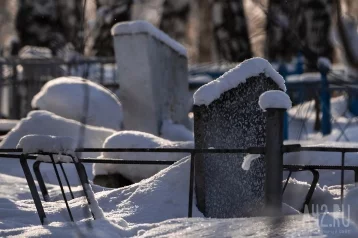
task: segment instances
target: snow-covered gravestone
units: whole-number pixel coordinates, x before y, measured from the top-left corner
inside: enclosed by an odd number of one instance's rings
[[[34,96],[39,92],[44,82],[60,76],[64,74],[63,70],[58,64],[54,64],[48,63],[52,58],[52,54],[50,49],[45,47],[25,46],[19,51],[19,56],[23,61],[22,67],[23,67],[22,77],[24,81],[26,81],[25,87],[22,91],[18,89],[19,94],[24,98],[20,101],[22,109],[17,114],[21,115],[14,115],[13,119],[14,118],[20,118],[25,117],[27,113],[31,110],[31,101]],[[16,98],[15,103],[19,100]],[[15,107],[20,108],[17,104]]]
[[[259,58],[253,58],[243,62],[217,79],[199,88],[194,95],[194,122],[195,148],[244,148],[260,146],[265,146],[266,116],[258,104],[260,95],[268,90],[279,90],[286,91],[284,80],[272,67],[266,60]],[[208,217],[223,218],[255,216],[262,215],[264,204],[265,162],[262,158],[252,161],[250,170],[246,171],[241,168],[245,154],[197,154],[195,166],[196,195],[199,209]]]
[[[118,71],[120,87],[120,99],[123,105],[124,113],[124,121],[123,125],[126,130],[134,130],[146,132],[156,135],[160,135],[160,128],[163,120],[170,120],[176,124],[182,124],[186,125],[188,122],[188,80],[187,57],[185,48],[149,23],[144,21],[134,21],[130,22],[117,23],[112,29],[112,34],[114,38],[115,55]]]

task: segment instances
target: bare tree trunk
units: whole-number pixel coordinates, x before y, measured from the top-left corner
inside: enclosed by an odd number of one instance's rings
[[[64,30],[64,35],[67,41],[73,43],[74,49],[78,52],[84,53],[84,25],[85,23],[82,24],[82,20],[84,12],[84,4],[82,0],[76,0],[72,1],[58,1],[59,7],[60,20]]]
[[[317,61],[318,57],[325,57],[332,60],[333,56],[333,47],[330,40],[331,21],[332,11],[332,0],[301,0],[300,2],[302,5],[303,23],[303,27],[305,34],[304,41],[304,45],[308,51],[312,53],[308,58],[306,54],[306,71],[317,71]]]
[[[198,62],[208,62],[212,61],[212,53],[213,37],[212,14],[212,0],[198,0],[197,4],[198,4],[199,25],[199,29],[198,52]]]
[[[300,26],[302,23],[302,18],[301,14],[300,1],[289,1],[273,0],[269,0],[267,16],[266,30],[267,34],[266,37],[266,41],[265,54],[268,60],[273,61],[281,60],[286,61],[291,61],[292,57],[296,56],[301,46],[300,40],[303,34]]]
[[[245,15],[242,0],[214,0],[213,10],[213,14],[214,36],[217,55],[218,59],[231,62],[240,62],[244,60],[252,57],[251,44],[249,39]]]
[[[16,19],[16,28],[21,46],[28,45],[44,47],[51,49],[52,53],[56,54],[57,50],[64,47],[66,43],[65,28],[61,22],[58,9],[59,7],[57,0],[19,0],[19,4]]]
[[[187,0],[165,0],[163,4],[163,10],[160,24],[159,28],[173,38],[181,43],[186,43],[187,39],[187,32],[190,9],[190,2]]]
[[[97,8],[95,24],[91,35],[93,39],[93,45],[91,50],[91,54],[97,56],[114,56],[113,41],[111,35],[111,29],[113,25],[119,22],[126,21],[130,20],[132,3],[132,0],[96,0]]]

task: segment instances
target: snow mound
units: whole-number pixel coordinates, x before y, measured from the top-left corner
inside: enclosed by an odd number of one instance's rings
[[[266,60],[262,58],[256,57],[244,61],[234,68],[230,70],[223,75],[217,79],[199,88],[194,94],[194,105],[209,105],[215,100],[219,98],[221,94],[227,91],[236,87],[241,83],[245,83],[248,78],[264,73],[268,77],[272,78],[280,88],[284,91],[286,91],[285,81],[281,75],[277,71],[273,69],[272,65]]]
[[[194,136],[193,132],[189,130],[183,125],[179,124],[175,124],[170,120],[164,120],[161,129],[161,137],[172,141],[194,141]]]
[[[21,148],[25,154],[43,152],[63,154],[62,153],[75,156],[76,142],[73,138],[69,137],[59,137],[47,135],[27,135],[22,137],[16,147],[17,148]],[[68,156],[62,156],[54,156],[54,160],[56,158],[57,161],[68,162],[71,160]],[[51,161],[51,158],[48,156],[40,156],[41,161]]]
[[[173,142],[153,135],[148,133],[136,131],[122,131],[114,134],[106,139],[103,145],[104,148],[194,148],[193,142]],[[94,175],[101,175],[118,173],[133,182],[138,182],[143,179],[148,178],[168,166],[164,165],[154,165],[122,164],[114,165],[116,164],[100,164],[96,163],[93,168]],[[176,161],[188,155],[185,153],[176,153],[132,152],[103,152],[99,158],[117,158],[127,160],[165,160]]]
[[[343,202],[343,208],[344,216],[348,219],[355,223],[357,226],[358,224],[358,209],[357,205],[358,197],[358,188],[353,188],[355,189],[350,190],[346,195]]]
[[[0,144],[0,148],[15,148],[22,137],[33,134],[41,135],[62,136],[70,137],[78,143],[81,135],[81,127],[83,127],[83,147],[92,148],[100,148],[107,137],[108,137],[116,131],[108,129],[85,125],[81,125],[79,122],[61,117],[47,111],[43,111],[39,110],[30,112],[27,117],[21,120],[12,131],[8,133],[4,140]],[[91,156],[99,156],[99,153],[82,153]]]
[[[112,217],[119,217],[130,223],[148,223],[161,222],[169,219],[187,217],[188,207],[188,194],[189,184],[190,162],[190,157],[186,157],[151,177],[140,182],[127,187],[96,193],[96,198],[103,209],[105,213],[109,211]],[[200,217],[204,216],[199,211],[195,205],[195,196],[194,194],[193,209],[193,217]]]
[[[138,20],[136,21],[121,22],[116,24],[112,27],[111,32],[113,36],[121,35],[136,34],[149,34],[170,47],[177,52],[177,53],[186,57],[187,53],[185,47],[176,41],[171,38],[166,34],[158,29],[148,22],[142,20]]]
[[[283,202],[295,209],[299,211],[302,209],[308,192],[310,187],[310,184],[290,178],[288,184],[284,193],[283,194]],[[321,209],[323,204],[331,211],[334,205],[334,197],[326,187],[321,188],[318,184],[315,189],[309,206],[313,204],[312,208],[317,209]],[[321,210],[316,212],[322,212]]]
[[[85,124],[119,130],[123,120],[122,106],[117,97],[108,90],[98,84],[79,77],[60,77],[46,83],[38,94],[34,96],[31,104],[33,108],[50,111],[60,116],[82,122],[85,114],[86,118]]]
[[[292,107],[292,103],[289,96],[286,93],[279,90],[269,90],[271,91],[267,91],[260,95],[259,100],[259,105],[261,109],[265,111],[266,109],[273,108],[289,109]]]

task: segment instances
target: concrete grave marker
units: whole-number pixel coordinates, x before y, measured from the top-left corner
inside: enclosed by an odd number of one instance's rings
[[[283,78],[278,74],[266,60],[259,58],[253,58],[242,63],[216,80],[201,87],[194,95],[194,122],[195,148],[208,148],[213,147],[217,149],[228,149],[253,147],[265,145],[266,116],[258,104],[260,95],[269,90],[286,90]],[[195,166],[196,195],[199,209],[208,217],[223,218],[242,217],[262,215],[264,204],[265,163],[264,159],[257,159],[253,161],[249,170],[245,171],[241,167],[245,154],[197,154]]]
[[[127,130],[136,130],[159,135],[162,122],[168,119],[173,121],[173,123],[188,125],[188,99],[189,95],[188,86],[188,74],[187,57],[185,48],[149,23],[144,21],[135,21],[131,22],[125,22],[116,24],[112,29],[112,34],[114,38],[115,53],[120,85],[120,91],[119,95],[124,111],[124,128]]]

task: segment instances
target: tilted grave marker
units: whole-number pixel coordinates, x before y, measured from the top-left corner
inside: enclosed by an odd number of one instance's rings
[[[120,91],[119,95],[124,111],[124,128],[127,130],[136,130],[150,133],[159,136],[162,120],[171,119],[174,123],[188,125],[188,98],[189,94],[188,87],[188,74],[187,57],[185,48],[149,23],[144,21],[117,23],[112,29],[112,34],[114,38],[115,53],[120,87]]]

